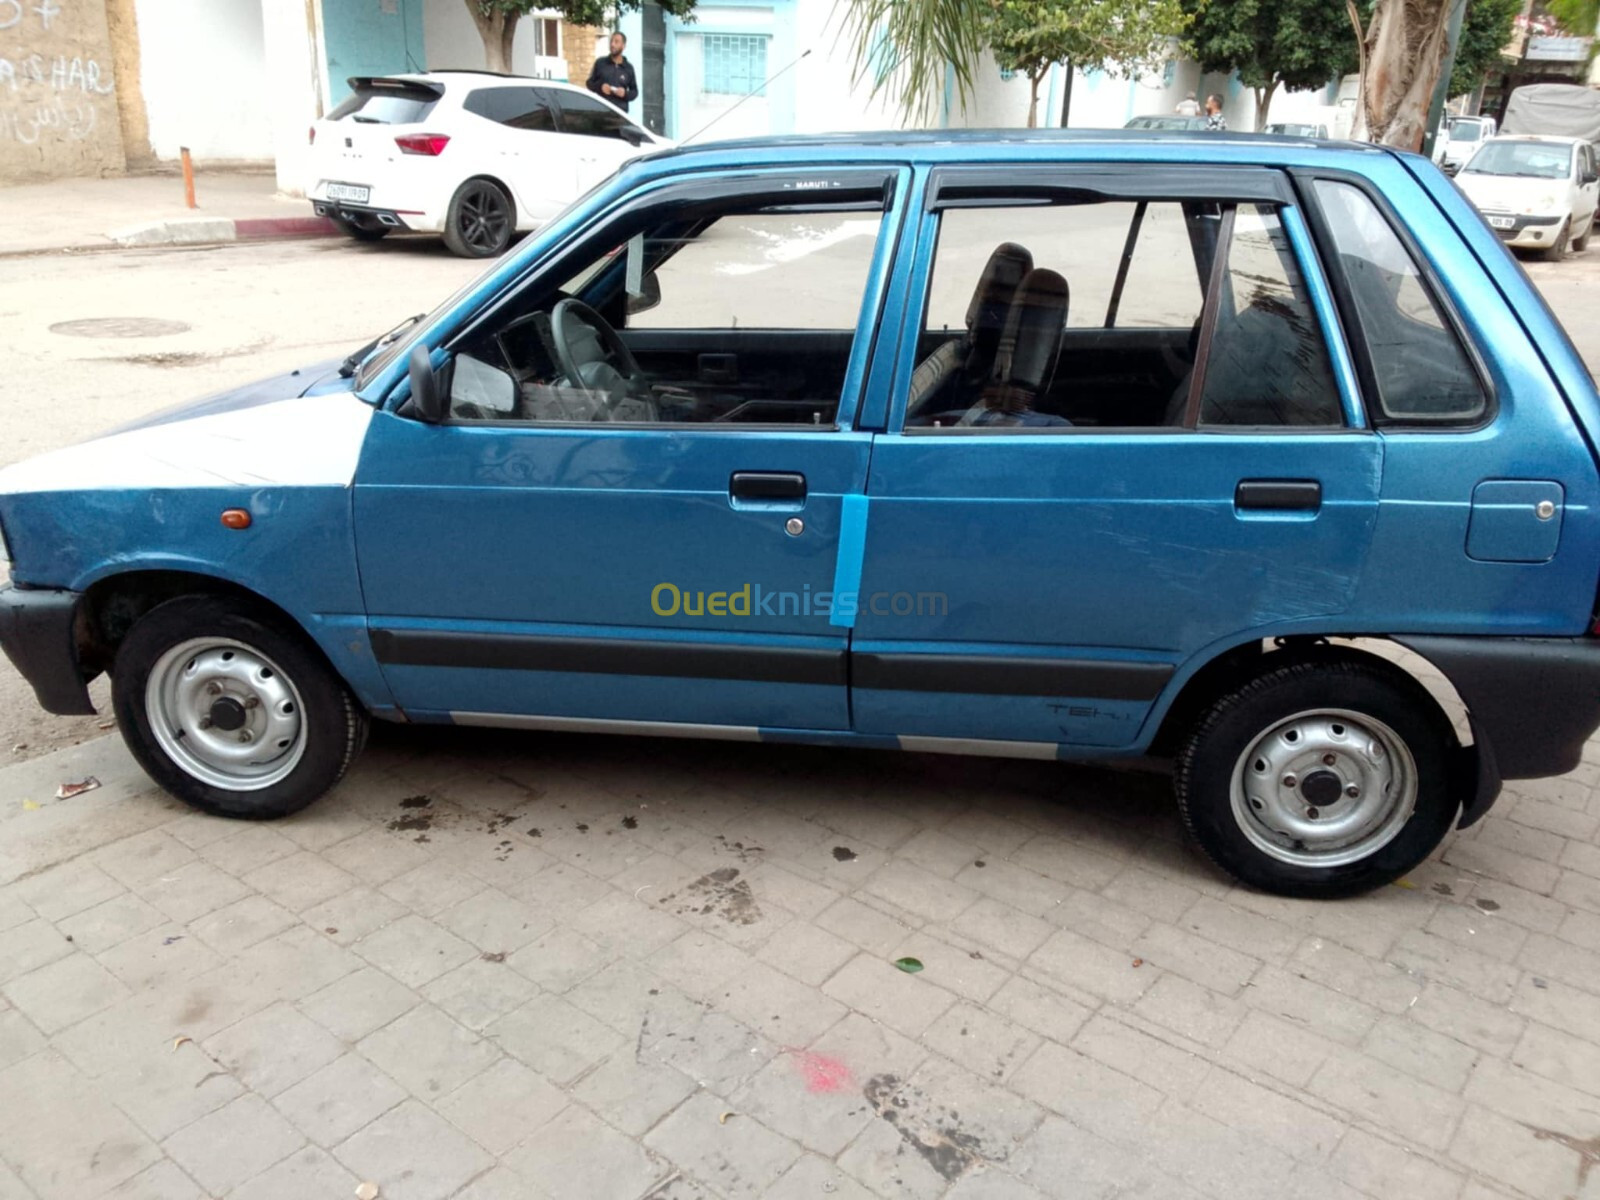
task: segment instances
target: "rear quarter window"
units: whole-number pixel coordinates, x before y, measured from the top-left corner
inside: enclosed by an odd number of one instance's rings
[[[1392,423],[1475,424],[1488,408],[1488,395],[1475,366],[1431,291],[1420,268],[1388,220],[1371,198],[1351,183],[1317,179],[1314,186],[1370,363],[1380,417]]]

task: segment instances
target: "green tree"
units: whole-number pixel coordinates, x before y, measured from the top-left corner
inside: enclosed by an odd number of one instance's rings
[[[1448,93],[1453,97],[1473,92],[1483,83],[1485,75],[1498,63],[1501,49],[1511,41],[1515,19],[1523,7],[1522,0],[1469,0],[1459,40]],[[1600,0],[1579,0],[1594,5]]]
[[[1036,127],[1040,81],[1055,63],[1069,63],[1073,68],[1121,73],[1151,69],[1170,56],[1173,41],[1189,23],[1178,0],[994,0],[982,35],[1000,67],[1021,73],[1030,81],[1029,127]]]
[[[1600,0],[1547,0],[1546,9],[1568,33],[1574,36],[1593,36],[1600,21]]]
[[[474,0],[464,0],[484,44],[486,64],[490,71],[510,72],[515,34],[521,18],[533,10],[555,11],[565,20],[577,25],[606,26],[625,12],[640,8],[642,0]],[[680,18],[692,18],[696,0],[659,0],[662,8]]]
[[[1052,62],[1068,62],[1086,69],[1136,69],[1161,57],[1166,39],[1181,32],[1185,23],[1178,0],[847,0],[843,29],[853,51],[856,82],[871,80],[873,95],[890,92],[913,117],[928,120],[938,111],[951,85],[964,105],[973,93],[974,69],[984,49],[991,48],[1001,66],[1026,73],[1034,85],[1033,119],[1037,118],[1037,85]]]
[[[1205,72],[1226,73],[1237,70],[1241,82],[1255,93],[1257,130],[1265,126],[1273,96],[1279,87],[1298,90],[1320,87],[1356,68],[1356,45],[1348,16],[1328,0],[1183,0],[1192,19],[1187,47]]]

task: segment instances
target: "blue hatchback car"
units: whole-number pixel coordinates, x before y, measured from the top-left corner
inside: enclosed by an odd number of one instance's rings
[[[1292,895],[1343,896],[1395,879],[1489,809],[1506,779],[1568,772],[1600,719],[1600,637],[1593,636],[1600,560],[1600,398],[1569,340],[1491,230],[1432,164],[1379,148],[1225,136],[939,133],[722,143],[633,162],[435,310],[346,359],[245,388],[0,472],[0,514],[13,580],[0,595],[0,641],[51,712],[91,712],[85,681],[109,670],[122,735],[154,779],[199,809],[253,819],[295,812],[333,786],[360,751],[370,720],[655,734],[1063,759],[1173,758],[1177,801],[1197,843],[1241,881]],[[1382,644],[1428,659],[1454,688],[1461,728]]]

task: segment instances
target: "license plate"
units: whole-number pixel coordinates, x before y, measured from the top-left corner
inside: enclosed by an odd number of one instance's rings
[[[1506,217],[1492,216],[1487,219],[1492,228],[1499,229],[1511,229],[1515,228],[1515,219],[1511,217]]]
[[[327,198],[333,200],[340,200],[358,203],[366,203],[370,196],[370,186],[339,183],[330,183],[327,188]]]

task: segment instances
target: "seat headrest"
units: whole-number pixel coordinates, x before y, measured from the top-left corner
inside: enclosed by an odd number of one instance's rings
[[[1058,358],[1068,313],[1069,291],[1067,281],[1059,273],[1046,269],[1034,269],[1027,273],[1018,287],[1011,305],[995,362],[994,379],[1001,384],[1016,386],[1037,394],[1048,389]]]
[[[1010,242],[998,245],[988,259],[976,285],[965,319],[968,332],[974,332],[985,326],[998,330],[1003,326],[1011,300],[1022,279],[1034,267],[1031,252],[1022,246]]]

